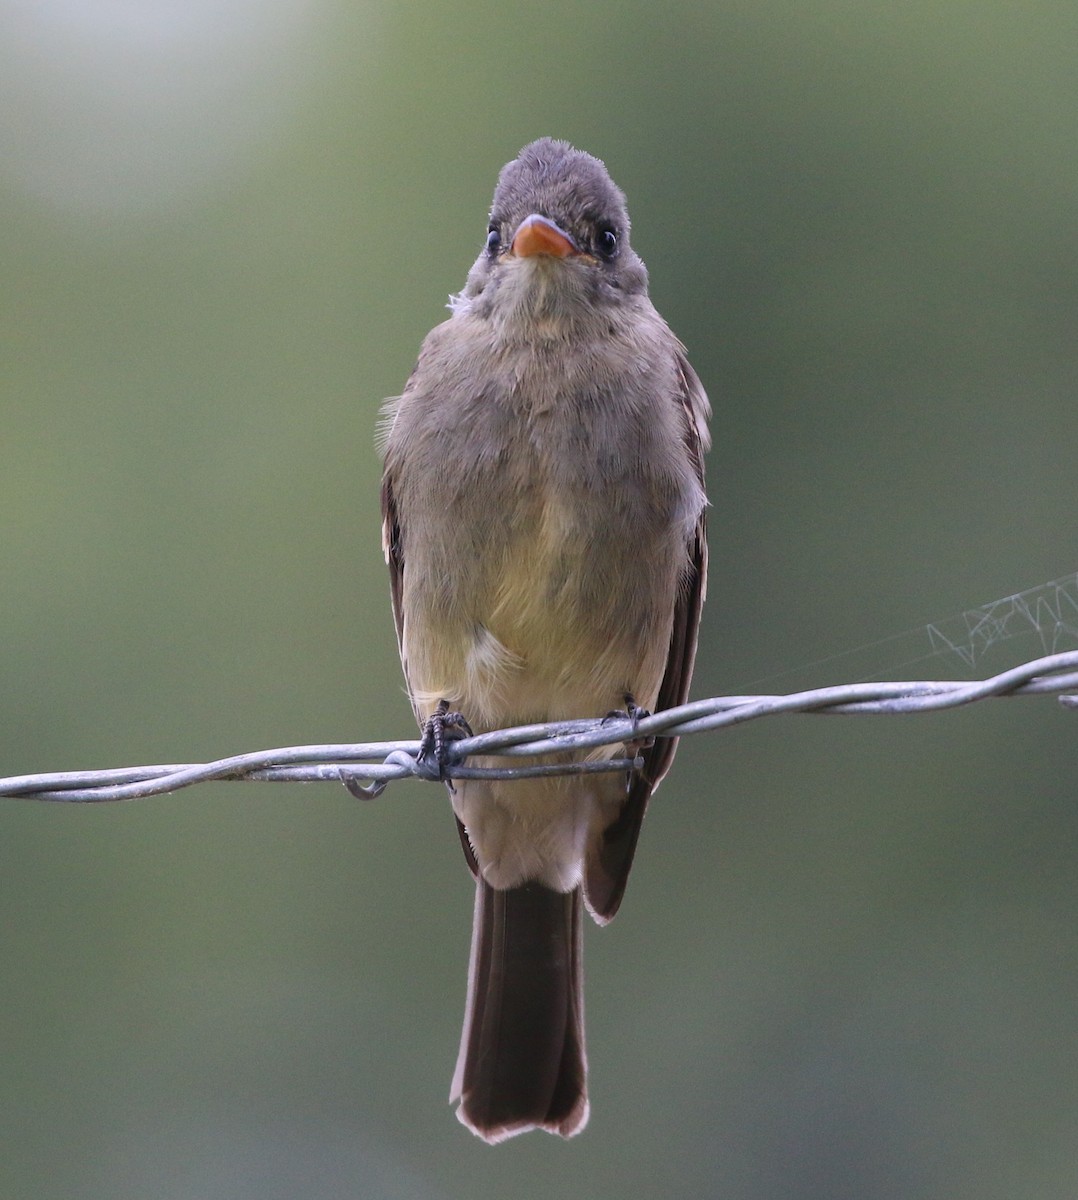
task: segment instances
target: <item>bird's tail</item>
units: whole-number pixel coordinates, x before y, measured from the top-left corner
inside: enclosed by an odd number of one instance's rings
[[[492,1143],[537,1127],[568,1137],[582,1130],[588,1118],[582,978],[582,889],[562,894],[535,882],[506,890],[496,890],[479,876],[477,886],[466,1015],[450,1101],[460,1100],[457,1117],[477,1135]]]

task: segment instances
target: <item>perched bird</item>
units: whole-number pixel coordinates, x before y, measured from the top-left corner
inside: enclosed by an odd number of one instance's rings
[[[598,159],[546,137],[527,146],[499,174],[484,246],[446,320],[427,335],[403,394],[387,403],[382,431],[384,540],[399,647],[411,701],[428,745],[442,751],[445,722],[482,731],[522,724],[670,707],[685,700],[693,665],[706,568],[702,455],[707,446],[708,401],[683,347],[648,299],[646,267],[631,248],[625,199]],[[604,925],[619,908],[649,796],[671,764],[677,742],[663,739],[589,752],[594,759],[642,751],[642,770],[510,781],[456,780],[451,798],[476,894],[466,1017],[451,1095],[463,1123],[490,1143],[536,1127],[571,1137],[588,1119],[581,956],[583,907]],[[470,765],[506,765],[505,760],[472,758]]]

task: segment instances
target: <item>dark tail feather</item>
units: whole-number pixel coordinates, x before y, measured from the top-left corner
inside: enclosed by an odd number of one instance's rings
[[[460,1100],[458,1119],[491,1144],[536,1127],[568,1137],[582,1130],[588,1118],[582,984],[582,892],[559,893],[533,882],[504,892],[493,888],[480,877],[477,886],[466,1016],[450,1100]]]

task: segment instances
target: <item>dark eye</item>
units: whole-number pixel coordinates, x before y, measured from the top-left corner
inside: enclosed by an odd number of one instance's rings
[[[603,259],[608,261],[614,258],[618,249],[618,240],[616,232],[611,228],[607,227],[599,229],[595,241],[596,253]]]
[[[486,249],[488,254],[492,256],[499,252],[501,244],[501,236],[497,226],[491,225],[488,230],[486,242]]]

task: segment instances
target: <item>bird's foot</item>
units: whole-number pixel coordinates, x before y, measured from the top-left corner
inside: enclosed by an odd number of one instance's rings
[[[450,791],[454,791],[451,781],[447,778],[446,771],[449,764],[448,743],[472,736],[473,731],[461,712],[449,711],[448,701],[442,699],[424,723],[418,757],[419,762],[432,766],[438,779],[445,782]]]
[[[604,718],[604,723],[609,720],[627,720],[631,723],[633,734],[631,741],[633,748],[637,751],[650,748],[655,742],[654,736],[647,736],[641,739],[636,738],[635,734],[641,721],[652,715],[650,711],[637,705],[631,693],[626,693],[624,697],[625,709],[609,711]]]

